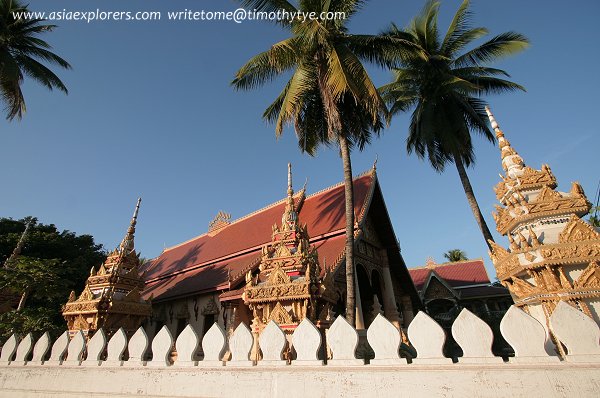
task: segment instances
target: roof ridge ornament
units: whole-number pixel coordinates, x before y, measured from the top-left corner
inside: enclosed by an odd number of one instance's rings
[[[137,223],[137,219],[141,202],[141,197],[139,197],[137,201],[133,215],[131,220],[130,225],[124,238],[119,246],[119,253],[126,255],[130,253],[134,250],[134,240],[135,228]]]
[[[210,223],[209,221],[208,231],[209,233],[220,230],[221,229],[231,224],[231,214],[220,210],[215,217]]]

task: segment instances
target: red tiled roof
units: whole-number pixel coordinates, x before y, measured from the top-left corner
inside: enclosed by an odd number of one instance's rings
[[[282,200],[238,220],[223,228],[216,235],[204,234],[184,243],[165,250],[160,256],[148,263],[144,268],[145,273],[144,278],[147,282],[143,295],[147,299],[151,294],[156,299],[165,299],[220,288],[229,289],[228,271],[233,278],[244,274],[246,269],[260,258],[262,245],[271,241],[272,224],[280,224],[286,203]],[[335,186],[306,197],[299,211],[299,221],[307,225],[312,244],[317,248],[322,269],[325,262],[330,269],[343,253],[345,240],[344,184],[339,184]],[[373,173],[368,173],[354,179],[355,214],[359,215],[366,203],[374,184]],[[297,194],[296,201],[300,198]]]
[[[460,287],[479,284],[489,284],[490,282],[482,259],[456,262],[438,265],[432,268],[424,268],[426,267],[408,269],[416,289],[420,291],[425,283],[432,269],[452,287]]]

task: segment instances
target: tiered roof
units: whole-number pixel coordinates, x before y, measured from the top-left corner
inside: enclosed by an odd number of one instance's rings
[[[224,291],[239,287],[247,271],[257,266],[260,260],[262,246],[271,241],[273,224],[279,223],[286,206],[286,198],[264,208],[223,226],[217,231],[206,233],[183,243],[167,249],[158,257],[144,265],[146,287],[143,293],[145,298],[153,297],[154,302],[213,291]],[[333,269],[343,260],[345,240],[344,187],[341,183],[306,197],[304,189],[294,196],[296,210],[303,223],[307,225],[311,244],[317,249],[321,272]],[[377,184],[375,169],[354,179],[355,213],[357,217],[357,226],[362,224]]]

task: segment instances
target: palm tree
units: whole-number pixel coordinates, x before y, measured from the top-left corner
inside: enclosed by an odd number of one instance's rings
[[[67,89],[61,80],[41,62],[57,65],[65,69],[71,69],[70,64],[57,55],[50,51],[51,47],[48,43],[38,37],[42,33],[52,31],[56,26],[43,23],[43,19],[20,19],[14,16],[28,11],[27,7],[18,0],[0,0],[0,91],[2,99],[6,103],[7,119],[12,121],[15,117],[20,119],[26,110],[25,100],[20,87],[26,75],[51,90],[55,88],[67,93]]]
[[[355,325],[354,268],[353,260],[354,244],[354,204],[350,153],[352,148],[362,149],[383,127],[383,121],[387,114],[386,106],[363,65],[363,60],[383,66],[390,66],[392,61],[406,51],[400,38],[383,38],[367,35],[352,35],[347,32],[346,23],[364,4],[364,0],[300,0],[297,7],[284,0],[245,0],[241,2],[245,7],[268,12],[282,10],[292,13],[300,11],[305,13],[314,12],[319,16],[323,12],[344,12],[346,19],[329,20],[321,19],[302,21],[297,19],[277,22],[291,33],[291,37],[272,45],[270,49],[252,58],[238,71],[232,84],[236,89],[245,90],[261,86],[281,74],[290,73],[291,77],[277,98],[264,112],[263,118],[275,124],[276,135],[281,136],[285,125],[293,125],[301,151],[314,155],[317,148],[323,145],[338,145],[343,163],[345,192],[346,248],[345,246],[347,295],[346,306],[346,318],[350,324]]]
[[[421,158],[427,157],[433,168],[441,173],[447,163],[454,163],[456,167],[469,203],[478,224],[489,247],[493,238],[481,213],[465,168],[473,164],[475,159],[471,137],[471,130],[494,142],[494,136],[488,127],[485,109],[486,102],[478,97],[482,94],[499,93],[507,91],[524,90],[522,86],[497,76],[510,77],[505,71],[485,66],[495,60],[518,52],[528,47],[528,39],[519,33],[511,32],[503,33],[468,51],[461,53],[472,41],[487,35],[488,30],[481,27],[472,28],[469,23],[469,0],[464,0],[455,15],[444,37],[440,39],[437,23],[439,3],[431,1],[427,2],[421,14],[414,18],[404,32],[394,25],[384,33],[392,37],[409,34],[412,43],[420,48],[424,55],[401,60],[402,67],[394,70],[395,80],[379,89],[389,106],[391,115],[414,108],[411,119],[407,144],[408,154],[414,152]]]
[[[459,249],[452,249],[448,251],[443,255],[448,261],[452,262],[463,261],[468,260],[467,256],[465,252]]]

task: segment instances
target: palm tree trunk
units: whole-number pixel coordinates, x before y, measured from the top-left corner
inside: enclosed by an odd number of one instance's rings
[[[460,157],[455,154],[453,157],[462,185],[475,218],[490,251],[492,250],[490,242],[494,242],[492,235],[480,210],[478,203],[476,199],[469,179],[464,166]]]
[[[25,304],[26,301],[29,295],[31,289],[28,286],[23,292],[22,294],[17,308],[16,311],[19,312],[24,308]]]
[[[344,174],[345,196],[346,239],[345,261],[346,265],[346,286],[347,290],[346,299],[346,319],[350,325],[355,326],[355,319],[356,305],[355,301],[354,264],[353,260],[354,244],[354,204],[353,189],[352,172],[349,145],[347,140],[344,136],[340,135],[338,137],[343,164]]]

